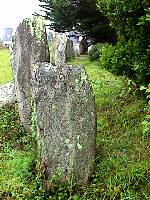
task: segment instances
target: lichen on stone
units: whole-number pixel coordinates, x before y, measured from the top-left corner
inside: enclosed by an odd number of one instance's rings
[[[43,17],[40,16],[36,17],[38,16],[33,16],[32,18],[27,20],[27,22],[30,28],[32,36],[33,36],[38,40],[36,41],[40,43],[45,41],[43,41],[43,36],[45,33],[44,34],[45,28],[45,21]]]

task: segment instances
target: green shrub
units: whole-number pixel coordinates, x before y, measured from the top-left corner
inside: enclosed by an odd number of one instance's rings
[[[117,75],[120,75],[127,76],[134,81],[137,85],[148,84],[150,79],[149,62],[146,52],[144,52],[140,46],[140,44],[139,40],[130,40],[127,42],[123,41],[119,42],[115,46],[109,45],[103,47],[101,51],[100,64],[105,68],[109,70]]]
[[[98,44],[93,45],[90,51],[89,52],[89,58],[91,61],[98,60],[101,54],[101,51],[102,47],[106,44],[101,43],[96,43]]]
[[[148,104],[146,108],[145,109],[145,115],[146,113],[145,120],[142,122],[143,126],[143,133],[145,136],[149,136],[150,134],[150,85],[149,83],[148,87],[141,86],[141,88],[140,89],[145,91],[146,97],[148,101]]]
[[[132,70],[131,66],[130,68],[131,64],[130,62],[129,64],[129,59],[131,63],[132,57],[132,54],[134,54],[130,51],[132,51],[128,45],[128,44],[123,46],[119,43],[115,46],[109,45],[102,49],[102,54],[100,60],[101,64],[104,68],[108,69],[112,72],[118,75],[124,75],[128,74],[130,76],[131,73],[132,75],[131,68]],[[133,49],[134,51],[134,48]]]
[[[143,85],[148,85],[150,78],[150,58],[149,60],[150,54],[150,50],[149,46],[150,36],[149,32],[150,26],[150,5],[148,0],[132,0],[134,1],[126,0],[110,0],[112,1],[104,0],[99,0],[97,4],[98,8],[103,14],[107,16],[110,21],[111,27],[115,29],[117,33],[118,37],[118,41],[117,45],[113,47],[111,46],[102,50],[101,62],[103,66],[118,75],[123,75],[127,76],[135,82],[138,86]]]
[[[111,62],[112,58],[114,55],[115,47],[111,45],[108,44],[106,45],[102,48],[101,53],[100,62],[101,66],[109,70],[111,70],[112,66]]]

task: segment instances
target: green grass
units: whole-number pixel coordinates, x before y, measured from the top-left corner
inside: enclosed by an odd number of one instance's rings
[[[149,138],[143,135],[143,131],[142,122],[145,116],[144,110],[146,103],[133,93],[129,93],[128,83],[124,78],[115,76],[106,70],[101,68],[98,63],[90,61],[85,57],[71,61],[75,64],[79,64],[82,62],[88,74],[93,87],[94,95],[95,93],[97,116],[97,158],[95,176],[95,181],[93,185],[94,192],[96,186],[96,192],[93,196],[93,199],[136,199],[134,200],[143,199],[150,199],[150,147]],[[87,196],[87,200],[91,198]]]
[[[2,144],[3,150],[1,154],[1,161],[0,190],[1,198],[5,200],[7,196],[11,200],[15,199],[20,200],[30,199],[51,200],[49,199],[58,200],[68,200],[71,193],[71,200],[136,200],[143,200],[150,199],[150,145],[148,136],[143,135],[143,131],[142,122],[145,116],[144,110],[146,103],[135,94],[132,90],[129,93],[127,81],[124,78],[115,76],[106,70],[101,68],[96,62],[91,62],[85,57],[81,57],[71,61],[72,64],[83,64],[86,70],[93,88],[94,95],[95,93],[97,117],[97,140],[96,151],[97,157],[95,163],[95,170],[90,184],[78,193],[74,190],[69,193],[70,189],[68,185],[49,185],[46,190],[45,187],[47,184],[43,178],[41,180],[41,172],[37,171],[35,165],[34,140],[31,135],[27,134],[20,125],[16,106],[14,105],[0,109],[0,132],[2,140]]]
[[[0,49],[0,85],[3,84],[4,84],[12,80],[13,80],[12,69],[11,71],[10,60],[10,53],[8,49]]]
[[[1,149],[0,158],[0,199],[7,199],[11,200],[16,199],[30,199],[31,195],[36,189],[36,184],[32,181],[30,179],[32,167],[35,162],[34,144],[35,144],[31,134],[27,133],[21,125],[20,122],[17,106],[16,104],[12,104],[14,105],[7,106],[0,108],[0,145]]]

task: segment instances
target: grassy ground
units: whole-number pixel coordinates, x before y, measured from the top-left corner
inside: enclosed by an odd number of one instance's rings
[[[84,56],[72,61],[73,64],[83,64],[89,76],[90,81],[92,85],[96,100],[97,122],[97,144],[96,148],[97,154],[97,158],[95,162],[95,172],[92,177],[90,185],[81,189],[80,193],[78,193],[67,185],[57,185],[55,186],[49,185],[45,191],[45,183],[40,172],[36,171],[35,165],[34,138],[30,135],[26,133],[20,125],[16,105],[0,109],[0,132],[2,141],[1,146],[3,150],[1,154],[0,189],[1,199],[7,199],[9,195],[10,200],[16,199],[20,200],[31,199],[51,200],[49,199],[60,200],[58,199],[88,200],[143,200],[150,199],[150,145],[148,136],[144,136],[141,123],[145,115],[144,110],[145,102],[138,97],[134,93],[129,92],[127,82],[124,78],[117,77],[102,68],[95,62],[91,62]]]
[[[12,72],[10,64],[10,53],[8,49],[0,49],[0,85],[8,82],[12,80],[13,79]]]
[[[84,58],[83,57],[83,62],[91,81],[96,99],[97,119],[97,157],[96,174],[95,183],[100,199],[150,199],[150,146],[148,138],[143,135],[141,123],[145,115],[144,112],[145,103],[133,93],[129,93],[127,82],[123,78],[115,76],[103,69],[95,63],[92,63]],[[76,63],[80,63],[80,59],[73,62]]]

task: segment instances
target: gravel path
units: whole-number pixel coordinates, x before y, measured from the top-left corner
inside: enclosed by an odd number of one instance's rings
[[[8,103],[12,103],[16,101],[15,89],[15,85],[14,82],[10,82],[6,84],[0,86],[0,107],[1,107],[7,104]]]

